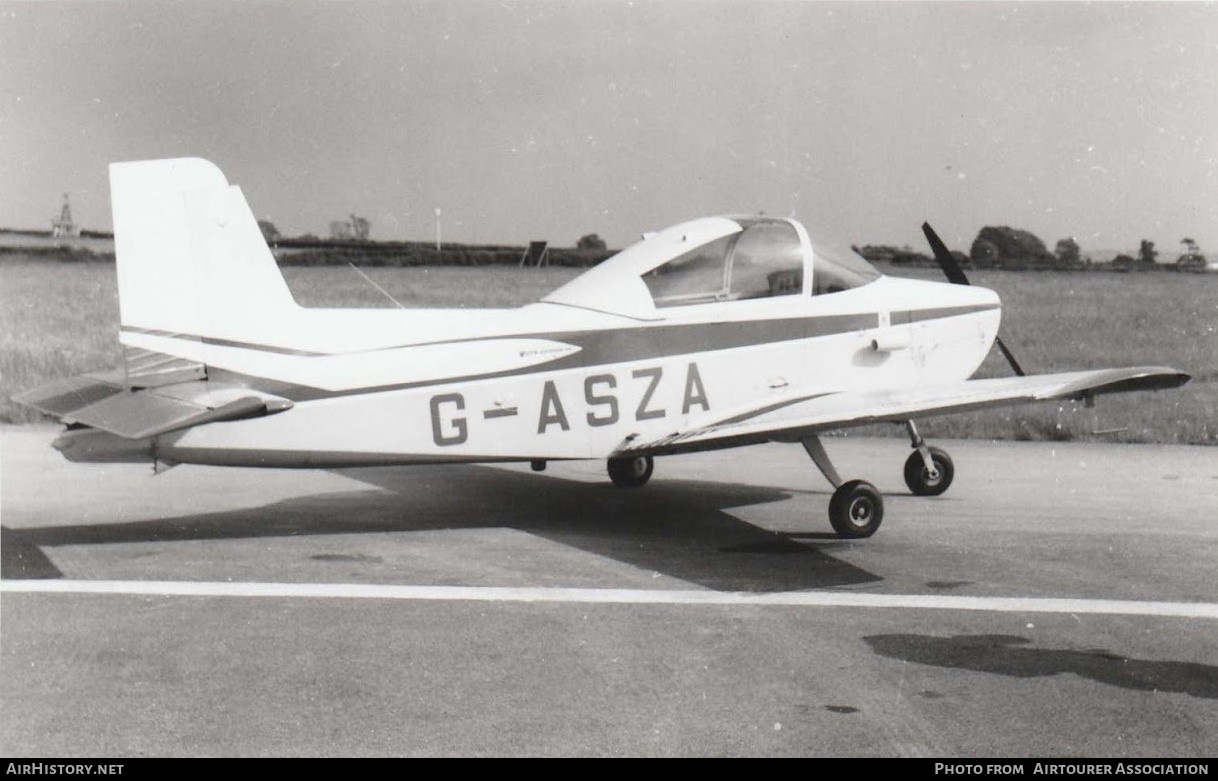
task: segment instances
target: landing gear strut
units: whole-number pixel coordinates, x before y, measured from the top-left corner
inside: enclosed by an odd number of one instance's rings
[[[872,536],[878,529],[883,519],[883,499],[879,491],[871,484],[862,480],[842,481],[817,436],[811,435],[801,440],[805,449],[823,475],[835,488],[829,507],[830,524],[841,538],[864,538]]]
[[[654,467],[654,461],[652,456],[639,456],[635,457],[615,458],[607,459],[608,473],[614,485],[620,488],[639,488],[646,484],[651,477]]]
[[[814,434],[800,440],[806,451],[823,475],[835,488],[829,507],[830,523],[838,535],[845,538],[864,538],[872,536],[882,523],[884,509],[882,496],[875,486],[863,480],[852,480],[843,482],[828,456],[819,438]],[[946,491],[954,476],[954,468],[951,458],[942,449],[926,446],[913,421],[909,420],[906,425],[914,451],[906,461],[904,469],[905,480],[911,491],[917,496],[937,496]]]
[[[945,492],[951,484],[954,476],[954,465],[949,455],[941,449],[927,446],[918,432],[914,422],[910,420],[905,423],[915,452],[910,455],[904,466],[904,478],[907,485],[914,494],[920,496],[936,496]]]

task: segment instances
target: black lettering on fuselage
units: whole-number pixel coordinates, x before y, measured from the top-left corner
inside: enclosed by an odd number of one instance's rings
[[[537,433],[544,434],[549,425],[557,423],[563,431],[568,431],[570,427],[553,381],[546,381],[543,390]]]
[[[694,405],[701,406],[704,411],[709,411],[710,407],[703,383],[696,363],[692,362],[688,364],[682,410],[682,414],[688,414]]]
[[[429,400],[433,440],[437,446],[451,446],[468,442],[469,422],[463,412],[466,408],[466,401],[462,393],[450,393],[433,396]],[[621,406],[617,394],[618,378],[610,372],[584,377],[585,418],[589,427],[604,427],[621,422]],[[632,370],[631,378],[646,380],[635,413],[635,420],[641,421],[667,418],[667,408],[652,406],[663,375],[663,366],[654,366]],[[543,383],[537,429],[539,435],[545,435],[551,426],[557,425],[561,431],[571,431],[571,425],[555,382],[549,379]],[[680,414],[687,415],[696,408],[708,413],[711,407],[705,384],[696,363],[690,362],[687,366]],[[506,416],[492,410],[483,413],[486,418]],[[510,414],[515,414],[515,408],[511,408]]]
[[[449,422],[456,433],[446,434],[443,429],[440,417],[440,404],[453,403],[458,411],[464,410],[465,404],[463,395],[458,393],[435,395],[430,400],[430,406],[433,440],[437,446],[446,446],[464,443],[469,435],[465,417],[453,417]]]
[[[584,382],[585,403],[590,407],[603,405],[608,407],[607,413],[599,416],[590,410],[586,415],[587,423],[593,427],[612,425],[619,420],[619,411],[617,399],[611,393],[607,395],[596,395],[594,387],[599,384],[604,384],[611,390],[616,388],[616,378],[610,374],[588,376]]]
[[[636,369],[631,373],[634,378],[650,377],[650,381],[644,392],[636,410],[636,420],[643,420],[664,418],[666,414],[663,409],[648,409],[648,405],[658,385],[663,373],[662,367],[651,367],[653,368]]]

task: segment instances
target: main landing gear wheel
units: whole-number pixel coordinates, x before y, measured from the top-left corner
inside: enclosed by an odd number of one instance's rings
[[[945,492],[951,484],[954,476],[954,465],[948,454],[940,448],[929,447],[929,454],[934,466],[934,472],[928,469],[921,452],[913,451],[904,465],[904,478],[907,485],[914,494],[920,496],[937,496]]]
[[[842,481],[818,437],[813,434],[800,439],[804,448],[823,475],[836,488],[830,500],[829,511],[831,525],[841,538],[864,538],[872,536],[878,529],[883,517],[883,501],[880,492],[871,484],[862,480]]]
[[[862,480],[851,480],[838,487],[833,494],[829,506],[830,523],[839,536],[849,538],[864,538],[872,536],[879,528],[883,518],[883,501],[880,492],[871,484]]]
[[[652,456],[639,456],[637,457],[613,458],[608,460],[608,474],[614,485],[620,488],[640,488],[648,482],[654,469],[654,462]]]

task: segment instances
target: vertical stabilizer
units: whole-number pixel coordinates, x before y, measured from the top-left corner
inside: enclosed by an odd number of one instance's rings
[[[112,163],[110,173],[121,318],[123,329],[163,332],[198,338],[219,338],[257,343],[282,337],[299,311],[265,242],[256,221],[239,187],[229,185],[223,173],[214,164],[198,158]]]

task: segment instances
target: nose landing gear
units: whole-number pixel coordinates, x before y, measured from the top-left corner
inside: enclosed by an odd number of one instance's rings
[[[912,446],[915,450],[906,461],[904,468],[904,478],[907,485],[914,494],[920,496],[937,496],[945,492],[950,486],[954,477],[954,465],[949,455],[940,448],[926,446],[912,420],[905,422]]]

